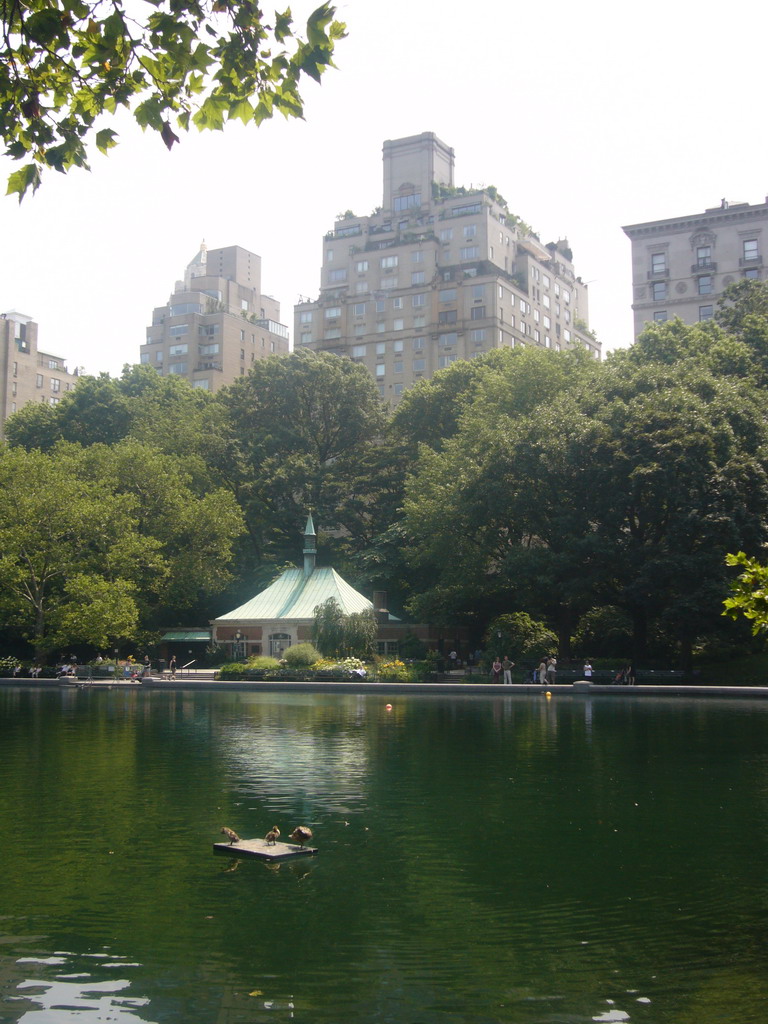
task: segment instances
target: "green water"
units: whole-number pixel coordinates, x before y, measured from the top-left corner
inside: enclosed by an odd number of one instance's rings
[[[669,1024],[763,1024],[768,1018],[768,707],[758,701],[544,697],[474,698],[5,690],[0,690],[0,1021],[28,1024],[212,1024],[386,1022],[393,1024],[572,1024],[593,1021]],[[320,854],[275,866],[212,854],[222,824],[246,837],[262,836],[272,826],[311,825]]]

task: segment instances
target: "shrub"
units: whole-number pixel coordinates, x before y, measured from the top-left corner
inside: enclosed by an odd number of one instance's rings
[[[275,669],[279,667],[279,661],[273,657],[262,655],[257,655],[250,657],[247,663],[247,669],[270,670]]]
[[[378,676],[381,681],[394,682],[405,682],[409,681],[410,677],[409,669],[402,661],[396,660],[383,662],[378,665]]]
[[[318,650],[310,643],[303,643],[289,647],[284,653],[284,659],[288,666],[293,667],[307,667],[311,666],[320,660],[321,656]]]

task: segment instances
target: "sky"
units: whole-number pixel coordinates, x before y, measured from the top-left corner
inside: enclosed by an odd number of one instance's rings
[[[577,274],[589,285],[589,320],[606,352],[632,344],[630,244],[621,225],[700,212],[722,201],[763,203],[768,193],[768,139],[763,118],[766,6],[763,0],[747,0],[731,9],[707,0],[650,0],[633,6],[594,0],[537,3],[437,0],[353,0],[337,8],[349,31],[321,85],[305,79],[305,121],[275,119],[258,127],[232,123],[222,132],[190,133],[169,153],[156,133],[142,133],[127,115],[102,123],[119,131],[120,143],[107,157],[94,151],[90,172],[48,173],[34,197],[0,197],[0,313],[15,309],[38,321],[40,348],[92,373],[119,374],[124,364],[136,362],[154,307],[165,304],[203,239],[212,248],[238,244],[262,257],[262,289],[281,303],[281,320],[293,331],[293,306],[300,296],[318,296],[323,235],[345,209],[365,216],[382,203],[382,142],[431,131],[455,150],[455,185],[496,185],[512,211],[535,229],[543,242],[568,237]],[[300,1],[291,5],[297,23],[317,5]],[[2,178],[16,166],[0,156]]]

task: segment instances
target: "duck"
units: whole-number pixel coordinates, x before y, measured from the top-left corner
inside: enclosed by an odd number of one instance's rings
[[[304,843],[312,839],[313,835],[312,830],[306,826],[297,826],[289,836],[289,838],[303,847]]]
[[[229,845],[232,845],[241,841],[239,835],[233,830],[225,826],[223,826],[220,830],[222,834],[223,834],[229,838]]]
[[[279,838],[281,834],[280,830],[278,826],[273,826],[271,830],[265,835],[265,840],[268,845],[274,845]]]

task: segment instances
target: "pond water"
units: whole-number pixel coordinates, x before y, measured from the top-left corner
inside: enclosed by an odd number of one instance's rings
[[[768,706],[758,701],[514,696],[499,698],[3,689],[0,693],[0,1021],[28,1024],[248,1024],[295,1021],[316,1024],[572,1024],[593,1021],[665,1024],[764,1024],[768,1015]],[[274,865],[212,854],[222,824],[246,837],[261,836],[275,823],[286,833],[299,824],[311,825],[320,854]]]

